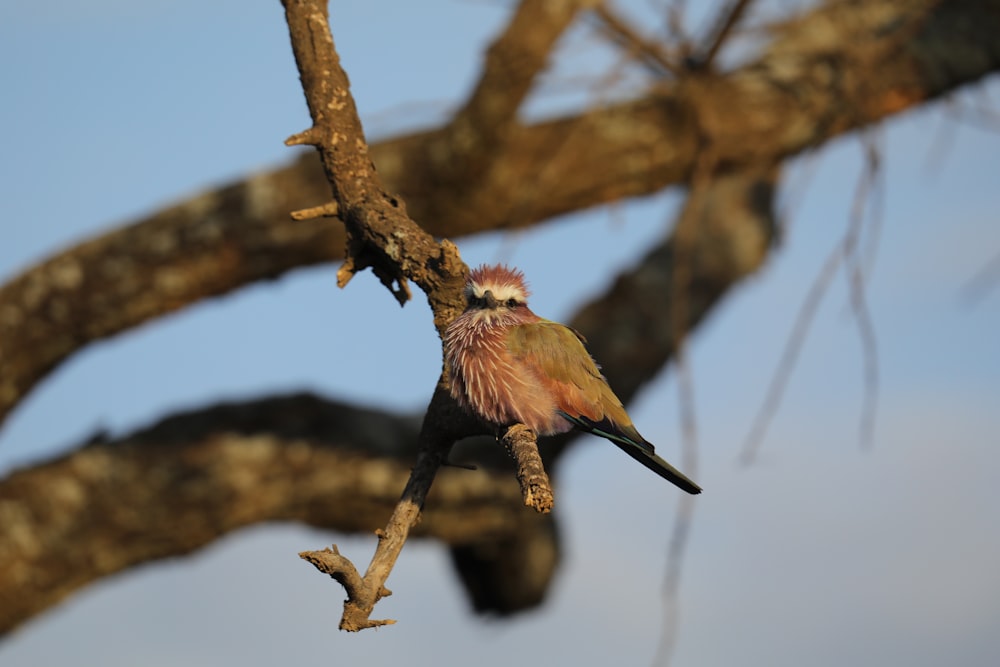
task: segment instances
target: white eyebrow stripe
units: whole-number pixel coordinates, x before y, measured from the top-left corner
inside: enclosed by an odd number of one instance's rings
[[[469,285],[470,293],[477,298],[481,298],[487,290],[491,291],[498,301],[505,301],[512,298],[519,302],[526,302],[526,296],[523,290],[516,286],[512,285],[501,285],[481,284],[474,282]]]

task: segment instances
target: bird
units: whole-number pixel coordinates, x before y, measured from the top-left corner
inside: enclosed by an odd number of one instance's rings
[[[701,493],[701,487],[655,453],[654,446],[642,437],[585,346],[585,338],[571,327],[539,317],[528,308],[527,299],[530,294],[523,272],[505,265],[481,265],[469,272],[464,288],[466,309],[447,327],[444,338],[444,353],[451,395],[461,407],[497,428],[522,423],[541,437],[567,432],[575,428],[607,439],[646,467],[691,495]]]

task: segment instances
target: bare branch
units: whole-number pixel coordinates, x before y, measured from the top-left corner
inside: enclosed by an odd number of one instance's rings
[[[711,30],[704,46],[690,57],[690,64],[695,69],[710,69],[716,56],[733,30],[740,21],[744,13],[749,7],[753,0],[730,0],[720,12],[713,23]]]
[[[662,597],[664,601],[664,617],[663,628],[653,664],[666,667],[670,664],[676,644],[680,618],[680,597],[679,593],[684,554],[686,551],[694,516],[696,497],[684,494],[679,497],[667,550],[666,559],[667,567],[662,586]]]
[[[520,0],[504,30],[488,49],[480,77],[471,95],[444,132],[441,150],[432,155],[437,172],[448,181],[468,182],[479,177],[495,159],[496,152],[506,141],[517,120],[517,112],[526,98],[538,73],[545,68],[552,56],[556,43],[582,8],[594,4],[595,0]]]
[[[402,201],[385,190],[372,162],[346,74],[341,67],[330,30],[327,3],[309,0],[284,0],[292,46],[313,123],[313,127],[287,140],[289,144],[312,143],[318,150],[347,233],[346,259],[338,274],[338,283],[343,287],[355,273],[369,266],[403,305],[410,295],[404,281],[413,280],[427,293],[439,332],[461,311],[460,287],[466,271],[453,244],[439,244],[407,216]]]
[[[335,217],[339,211],[339,206],[336,202],[332,201],[321,205],[291,212],[290,217],[294,220],[299,221],[311,219],[319,217]]]
[[[517,467],[517,478],[520,485],[525,505],[543,514],[551,511],[554,503],[554,496],[548,476],[544,469],[537,445],[536,434],[523,424],[516,424],[507,429],[502,437],[502,443],[516,461]]]
[[[830,253],[816,277],[802,304],[788,339],[784,347],[780,361],[772,377],[763,401],[741,451],[740,462],[744,465],[750,465],[755,462],[768,427],[779,407],[792,371],[793,371],[815,315],[844,258],[842,249],[839,245]]]
[[[686,352],[686,342],[691,319],[688,299],[696,256],[698,234],[703,231],[710,212],[710,197],[727,192],[726,188],[732,188],[731,179],[722,179],[713,183],[713,173],[717,167],[716,152],[710,142],[700,152],[692,177],[689,195],[678,217],[673,238],[676,250],[676,256],[670,295],[671,318],[675,368],[677,372],[682,451],[682,467],[693,475],[697,473],[698,453],[697,423],[692,374]],[[680,577],[695,505],[692,498],[679,501],[671,533],[662,592],[664,603],[664,624],[657,652],[656,664],[668,665],[672,657],[679,623],[679,593]],[[770,219],[772,207],[768,200],[763,210],[751,208],[754,201],[753,188],[757,186],[757,173],[749,179],[737,180],[737,187],[749,188],[743,195],[748,208],[758,215],[762,213]]]
[[[594,14],[599,20],[604,33],[629,53],[639,56],[640,62],[648,68],[654,76],[661,77],[666,74],[678,76],[682,73],[675,61],[661,44],[657,41],[644,37],[613,9],[605,1],[594,8]]]
[[[867,301],[866,290],[867,276],[871,271],[871,265],[874,261],[877,235],[881,220],[881,207],[874,207],[874,212],[869,216],[865,217],[865,207],[870,201],[881,202],[881,186],[884,181],[879,179],[881,161],[880,153],[875,139],[870,133],[863,136],[866,162],[857,187],[851,213],[851,228],[859,230],[856,235],[849,235],[845,240],[846,277],[851,310],[857,325],[862,349],[863,377],[863,392],[861,417],[859,425],[859,437],[862,448],[870,447],[874,440],[879,378],[877,337]],[[860,243],[860,237],[868,219],[868,252],[863,252]]]
[[[774,163],[842,134],[947,93],[1000,68],[996,36],[1000,31],[999,3],[877,0],[819,7],[777,29],[757,61],[726,74],[662,88],[640,99],[526,127],[513,126],[481,177],[459,182],[443,177],[431,156],[447,150],[445,129],[422,132],[373,145],[371,151],[383,180],[406,198],[410,213],[436,236],[453,236],[482,230],[523,227],[557,215],[652,192],[688,179],[697,155],[700,131],[713,137],[723,167],[742,168],[755,162]],[[84,243],[32,268],[0,289],[0,421],[51,370],[81,347],[197,301],[259,280],[272,279],[294,268],[343,258],[345,230],[322,219],[290,223],[287,212],[329,200],[329,188],[313,155],[291,165],[197,197],[132,226]],[[546,174],[541,187],[525,188],[522,174]],[[392,270],[385,277],[399,299],[407,296]],[[980,20],[964,20],[973,9]]]
[[[966,282],[961,291],[964,298],[968,303],[975,304],[984,299],[1000,284],[1000,251],[990,259],[990,260],[980,267],[972,277]]]
[[[320,571],[326,573],[343,586],[350,599],[356,599],[364,593],[364,582],[351,561],[341,555],[337,547],[333,545],[320,551],[312,551],[300,552],[299,557],[310,563]],[[378,599],[391,595],[391,591],[383,587],[378,593]],[[390,619],[383,621],[372,621],[370,625],[384,625],[396,623]],[[361,628],[350,628],[356,630]]]
[[[239,528],[267,521],[296,521],[345,533],[369,534],[386,519],[408,477],[417,446],[419,417],[396,415],[323,401],[306,394],[224,405],[166,418],[150,427],[115,440],[92,439],[69,454],[0,479],[0,519],[5,537],[0,542],[0,635],[98,579],[150,561],[188,554]],[[482,466],[476,472],[447,468],[437,476],[431,503],[415,533],[468,549],[500,541],[533,543],[542,537],[532,513],[524,511],[522,498],[501,452],[497,451],[498,467]],[[528,590],[537,598],[545,591],[545,580],[535,579]],[[480,589],[490,582],[475,582]]]
[[[160,425],[114,442],[93,444],[61,460],[19,473],[0,484],[0,512],[18,510],[1,518],[12,534],[35,534],[42,551],[0,556],[0,573],[35,572],[31,579],[0,579],[0,607],[14,615],[0,624],[8,628],[99,577],[150,560],[188,552],[239,526],[267,520],[297,520],[346,532],[369,532],[384,521],[405,482],[418,439],[416,421],[343,408],[298,397],[214,408],[165,420]],[[501,472],[445,469],[436,479],[431,502],[416,530],[454,545],[453,558],[477,608],[506,614],[540,602],[558,558],[555,532],[549,522],[536,523],[510,479],[501,447],[475,450],[475,460],[500,466]],[[672,243],[667,240],[571,321],[589,340],[618,395],[627,402],[671,357],[675,338],[668,307],[660,306],[672,286]],[[774,174],[767,170],[717,178],[707,191],[689,261],[689,330],[697,324],[731,284],[763,263],[775,225],[770,213]],[[80,504],[53,514],[43,509],[52,505],[51,489],[80,484],[77,470],[102,470],[100,477],[85,482]],[[437,429],[474,430],[460,423],[466,415],[450,402],[426,414],[438,416]],[[545,441],[543,449],[553,460],[565,449],[569,437]],[[130,507],[137,516],[150,517],[140,532],[116,507]],[[239,493],[213,496],[211,490],[231,488],[240,479]],[[21,525],[12,517],[37,517],[37,524]],[[316,443],[342,443],[344,454]],[[177,525],[194,527],[193,533],[169,529]],[[48,559],[49,554],[72,554],[73,558]],[[110,569],[94,571],[97,562]],[[100,464],[86,463],[95,455]],[[377,460],[365,464],[374,451]],[[354,453],[355,446],[369,454]]]
[[[368,148],[345,73],[341,67],[329,26],[327,0],[283,0],[292,46],[313,124],[312,128],[292,138],[289,143],[313,143],[319,152],[336,202],[348,234],[346,259],[338,274],[338,283],[343,287],[357,271],[369,266],[403,305],[410,295],[405,280],[413,280],[426,292],[439,334],[462,310],[461,286],[467,269],[450,241],[439,244],[407,216],[401,200],[386,192],[368,155]],[[387,593],[384,585],[406,540],[419,515],[432,484],[456,437],[481,432],[481,426],[463,415],[450,422],[445,417],[456,416],[456,407],[446,391],[445,378],[440,378],[420,432],[421,447],[407,483],[385,529],[378,533],[378,545],[363,579],[356,581],[355,567],[337,554],[331,575],[339,581],[351,583],[339,628],[352,631],[384,625],[390,621],[369,619],[376,603]],[[312,560],[329,564],[331,559],[316,557]]]
[[[828,256],[804,300],[767,391],[740,454],[740,463],[750,465],[756,460],[767,429],[778,409],[815,315],[838,269],[848,263],[848,277],[852,309],[859,327],[863,350],[866,396],[863,402],[860,430],[862,446],[870,442],[874,429],[875,406],[878,380],[876,339],[864,293],[863,273],[857,248],[865,223],[864,207],[873,186],[879,166],[878,155],[871,144],[866,144],[866,169],[860,174],[847,227],[843,237]]]

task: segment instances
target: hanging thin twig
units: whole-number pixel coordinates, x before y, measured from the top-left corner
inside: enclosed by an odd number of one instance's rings
[[[865,224],[864,206],[870,197],[880,165],[877,148],[870,140],[866,140],[866,166],[859,178],[847,229],[840,243],[835,246],[822,266],[801,307],[783,353],[739,457],[741,464],[750,465],[755,461],[769,425],[777,411],[815,315],[837,271],[843,263],[848,263],[852,311],[858,324],[861,337],[865,372],[863,410],[860,427],[863,445],[870,441],[874,428],[875,403],[878,381],[877,349],[874,328],[866,305],[862,264],[857,248]]]

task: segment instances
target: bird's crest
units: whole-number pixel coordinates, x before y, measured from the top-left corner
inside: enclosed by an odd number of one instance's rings
[[[484,265],[472,270],[468,277],[465,289],[466,297],[482,298],[487,290],[491,291],[495,298],[501,302],[513,299],[520,303],[525,303],[530,293],[523,274],[520,270],[499,264],[494,266]]]

